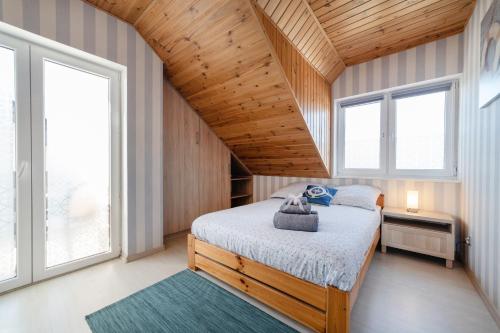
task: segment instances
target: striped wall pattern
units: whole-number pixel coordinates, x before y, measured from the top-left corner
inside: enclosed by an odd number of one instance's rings
[[[397,53],[382,57],[371,61],[348,67],[335,81],[332,86],[332,94],[334,99],[380,90],[437,78],[462,72],[463,64],[463,34],[458,34]]]
[[[4,22],[121,64],[127,66],[127,146],[128,190],[127,225],[123,225],[122,247],[125,255],[133,255],[161,247],[163,243],[163,229],[162,204],[163,188],[162,155],[162,79],[162,62],[133,27],[79,0],[0,0],[0,21]]]
[[[368,62],[348,67],[336,80],[332,86],[332,93],[333,99],[351,96],[437,78],[462,73],[463,63],[463,34],[459,34],[397,53],[379,58]],[[366,184],[380,187],[384,193],[387,206],[405,206],[406,191],[412,189],[419,189],[422,208],[449,213],[455,216],[459,215],[460,211],[459,207],[460,187],[459,183],[400,180],[389,180],[345,178],[332,178],[318,182],[336,185],[353,184]],[[292,178],[261,176],[254,176],[254,200],[258,201],[268,198],[271,193],[282,185],[295,181],[312,181],[307,178]],[[333,139],[334,131],[332,131],[332,143]],[[333,155],[331,161],[335,162]]]
[[[406,191],[418,189],[420,197],[420,205],[422,209],[440,211],[452,214],[458,217],[460,199],[459,184],[452,182],[431,182],[400,180],[370,179],[356,178],[337,178],[331,179],[309,178],[287,177],[261,176],[254,176],[254,201],[261,201],[269,198],[272,193],[288,184],[295,182],[308,182],[312,184],[316,183],[335,186],[357,184],[364,184],[380,188],[385,196],[385,205],[395,207],[406,207]]]
[[[461,215],[464,225],[465,233],[471,236],[471,245],[466,252],[467,263],[484,292],[491,302],[500,319],[500,177],[500,99],[492,103],[489,107],[479,110],[478,103],[480,55],[480,27],[482,19],[493,0],[485,0],[477,2],[475,11],[468,24],[464,33],[465,54],[464,61],[464,77],[461,94],[462,118],[460,129],[460,168],[462,181],[461,194]]]

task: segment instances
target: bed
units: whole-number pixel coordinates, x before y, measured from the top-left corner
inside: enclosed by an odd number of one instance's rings
[[[378,208],[374,211],[359,208],[333,205],[329,207],[314,206],[320,215],[320,225],[317,233],[300,232],[274,229],[272,222],[272,217],[282,203],[283,199],[270,199],[253,204],[203,215],[194,221],[188,240],[188,267],[193,270],[200,269],[238,289],[318,332],[348,332],[350,312],[354,303],[380,237],[380,209],[383,205],[383,194],[377,201]]]

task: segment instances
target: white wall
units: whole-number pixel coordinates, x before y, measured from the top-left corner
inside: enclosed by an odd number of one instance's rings
[[[461,90],[462,118],[460,129],[461,144],[460,159],[460,168],[462,176],[461,195],[461,216],[467,233],[472,239],[472,245],[466,252],[467,263],[484,292],[496,309],[500,317],[500,176],[500,99],[484,109],[479,109],[478,105],[479,77],[479,58],[481,21],[493,0],[482,0],[477,2],[476,8],[464,32],[465,55],[464,60],[464,78]]]
[[[7,23],[48,38],[127,66],[127,131],[128,205],[127,209],[128,225],[124,225],[123,251],[125,255],[132,255],[163,246],[163,215],[162,207],[163,185],[162,156],[162,97],[162,62],[132,26],[79,0],[0,0],[0,21]]]
[[[332,93],[333,99],[355,95],[455,74],[461,74],[463,66],[463,35],[459,34],[374,60],[347,68],[336,80],[332,86]],[[386,205],[404,207],[405,203],[407,190],[416,189],[420,191],[421,208],[445,212],[458,216],[460,211],[459,207],[460,195],[460,184],[453,182],[438,182],[403,180],[393,180],[359,179],[355,178],[343,179],[338,178],[319,181],[333,185],[352,184],[367,184],[380,187],[384,192]],[[294,181],[311,181],[311,179],[303,178],[255,176],[254,181],[254,200],[258,201],[268,198],[270,194],[281,186]],[[336,160],[333,156],[332,161]]]

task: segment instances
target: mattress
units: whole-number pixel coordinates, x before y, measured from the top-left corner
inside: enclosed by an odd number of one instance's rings
[[[329,207],[313,206],[319,215],[319,225],[318,232],[305,232],[276,229],[273,225],[273,217],[283,201],[282,199],[270,199],[245,206],[214,212],[201,216],[194,221],[191,230],[196,238],[305,280],[324,287],[328,285],[347,291],[351,290],[360,271],[365,255],[371,244],[374,235],[380,224],[380,210],[372,211],[354,207],[334,205]]]

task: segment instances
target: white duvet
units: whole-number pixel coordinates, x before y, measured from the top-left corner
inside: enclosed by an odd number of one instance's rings
[[[314,205],[312,210],[317,210],[319,215],[319,225],[318,232],[308,232],[281,230],[273,227],[273,215],[279,208],[284,199],[270,199],[253,204],[207,214],[196,219],[192,226],[192,233],[199,239],[311,282],[321,286],[332,285],[344,291],[350,291],[354,284],[374,234],[380,223],[380,209],[372,211],[360,208],[335,205],[328,207]]]

